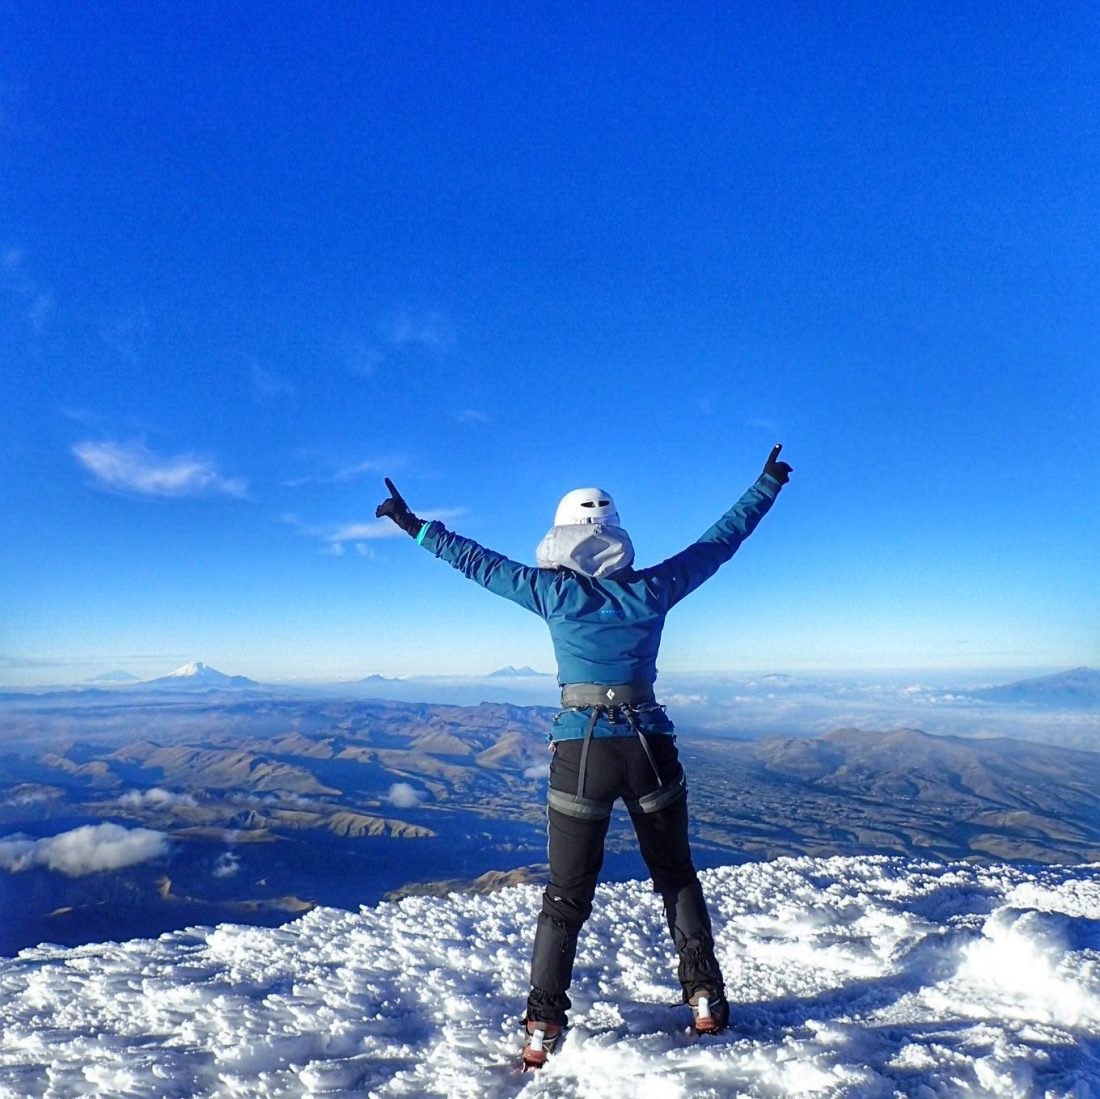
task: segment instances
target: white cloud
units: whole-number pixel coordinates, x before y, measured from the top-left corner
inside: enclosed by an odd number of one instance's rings
[[[359,556],[370,558],[374,557],[374,553],[366,543],[382,539],[389,539],[407,536],[404,531],[387,518],[349,521],[342,524],[308,524],[293,513],[283,513],[280,520],[306,536],[318,539],[324,544],[320,552],[332,556],[343,556],[347,544],[353,544]],[[458,508],[417,510],[423,520],[449,520],[466,514],[466,509]]]
[[[325,536],[326,540],[331,543],[358,542],[389,538],[403,535],[406,533],[389,519],[374,519],[370,520],[350,522],[329,531]]]
[[[708,700],[706,694],[684,692],[686,693],[673,693],[662,697],[665,704],[672,706],[699,706],[707,704]]]
[[[0,868],[13,872],[20,872],[41,865],[70,876],[80,876],[100,871],[125,867],[165,855],[169,849],[169,837],[161,832],[140,828],[128,829],[112,823],[83,826],[55,836],[39,839],[18,835],[0,841]]]
[[[162,457],[154,454],[143,443],[95,442],[90,440],[76,444],[72,449],[74,455],[105,487],[156,497],[181,497],[211,495],[245,496],[247,485],[242,479],[223,477],[209,459],[187,454]]]
[[[414,808],[421,804],[425,795],[407,783],[396,783],[391,786],[387,795],[387,800],[397,808]]]
[[[376,519],[372,520],[351,522],[330,531],[326,539],[331,542],[361,542],[403,535],[406,533],[389,519]],[[425,520],[448,520],[466,514],[466,509],[462,508],[418,509],[419,517]]]
[[[21,788],[17,788],[0,799],[0,806],[6,806],[21,807],[51,800],[62,796],[61,791],[51,787],[37,788]]]
[[[240,866],[240,861],[239,857],[230,851],[225,851],[217,859],[212,870],[212,876],[219,878],[231,877],[238,873]]]
[[[490,422],[490,418],[488,414],[479,410],[473,409],[464,409],[457,413],[457,418],[461,423],[482,424],[486,424]]]
[[[131,808],[166,808],[174,805],[193,806],[197,804],[193,795],[174,792],[158,787],[154,787],[144,791],[133,790],[121,796],[118,800],[119,805]]]

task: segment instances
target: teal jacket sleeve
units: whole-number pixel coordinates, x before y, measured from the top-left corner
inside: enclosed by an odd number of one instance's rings
[[[421,545],[467,577],[493,593],[508,599],[545,618],[544,603],[540,589],[540,570],[511,560],[500,554],[482,546],[473,540],[447,530],[438,520],[425,524],[416,540]]]
[[[666,611],[708,580],[736,551],[772,506],[781,486],[774,478],[764,475],[696,542],[673,557],[642,572],[662,600]]]

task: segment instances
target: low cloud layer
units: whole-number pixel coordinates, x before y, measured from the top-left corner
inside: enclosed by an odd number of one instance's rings
[[[40,865],[72,877],[126,867],[165,855],[169,849],[169,839],[164,833],[142,828],[127,829],[112,823],[83,826],[55,836],[40,839],[19,835],[0,840],[0,868],[13,872],[21,872]]]
[[[214,495],[245,496],[247,487],[243,479],[224,477],[210,460],[190,454],[163,456],[156,455],[142,442],[125,443],[108,441],[98,442],[89,440],[76,444],[72,449],[74,456],[105,488],[157,497],[184,497]]]
[[[224,878],[233,876],[238,873],[240,866],[240,861],[239,857],[229,850],[219,855],[215,862],[211,872],[213,877],[218,878]]]
[[[191,807],[197,804],[195,799],[192,795],[175,792],[158,787],[154,787],[144,791],[133,790],[121,796],[117,801],[121,805],[130,808],[144,808],[148,809],[169,808],[175,806]]]
[[[394,806],[400,808],[414,808],[422,803],[425,795],[407,783],[396,783],[391,786],[387,795],[387,800]]]

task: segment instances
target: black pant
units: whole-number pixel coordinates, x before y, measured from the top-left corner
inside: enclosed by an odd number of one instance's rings
[[[671,937],[679,955],[678,975],[685,1000],[700,988],[721,992],[724,983],[715,957],[711,923],[690,853],[686,795],[654,812],[644,812],[636,802],[663,784],[674,784],[682,773],[672,735],[651,733],[646,738],[659,778],[638,736],[592,739],[585,766],[584,797],[591,805],[587,816],[548,807],[548,837],[550,881],[544,893],[533,952],[528,1017],[564,1025],[578,933],[590,914],[602,861],[612,802],[622,796],[627,802],[640,847],[656,891],[662,896]],[[550,770],[550,789],[576,796],[582,741],[557,742]]]

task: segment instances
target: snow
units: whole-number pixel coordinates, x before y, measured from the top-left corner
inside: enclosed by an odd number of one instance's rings
[[[208,668],[203,662],[189,662],[169,674],[164,678],[190,677],[201,676],[216,670]]]
[[[42,1096],[408,1096],[646,1099],[804,1096],[867,1099],[974,1097],[1100,1098],[1100,867],[975,866],[886,858],[799,858],[716,869],[701,875],[711,903],[734,1016],[730,1032],[701,1040],[688,1034],[659,903],[643,882],[602,885],[578,955],[571,1029],[564,1046],[540,1075],[520,1075],[515,1068],[538,888],[524,885],[488,896],[415,897],[354,912],[320,908],[281,928],[194,928],[149,939],[68,949],[43,945],[0,962],[0,1098]]]

